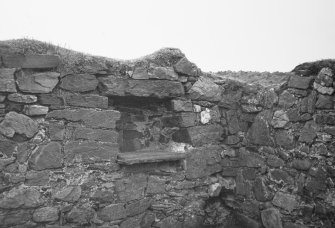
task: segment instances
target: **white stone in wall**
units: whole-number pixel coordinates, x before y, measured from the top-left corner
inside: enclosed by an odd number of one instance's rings
[[[193,104],[193,108],[194,112],[198,113],[201,112],[201,106],[195,104],[194,106]]]
[[[200,119],[202,124],[206,124],[209,123],[209,122],[211,119],[210,111],[207,107],[205,110],[200,113],[201,117],[201,119]]]

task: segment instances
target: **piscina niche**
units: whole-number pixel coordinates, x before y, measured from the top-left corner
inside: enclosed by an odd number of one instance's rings
[[[0,227],[111,227],[115,228],[180,227],[250,227],[281,228],[334,227],[335,193],[334,185],[335,173],[334,161],[335,139],[334,85],[335,61],[327,60],[301,64],[288,73],[229,72],[205,73],[187,59],[180,50],[168,48],[136,60],[124,61],[87,55],[34,40],[0,41]]]

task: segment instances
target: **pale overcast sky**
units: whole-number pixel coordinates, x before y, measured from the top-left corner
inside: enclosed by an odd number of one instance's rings
[[[121,59],[133,59],[153,52],[163,47],[176,47],[181,49],[187,57],[205,71],[234,70],[279,71],[289,71],[298,64],[303,62],[335,57],[335,0],[164,0],[98,0],[92,1],[76,0],[0,0],[0,40],[19,38],[32,38],[49,42],[87,53]]]

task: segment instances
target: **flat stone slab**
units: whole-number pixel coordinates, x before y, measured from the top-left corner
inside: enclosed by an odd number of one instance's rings
[[[43,55],[36,54],[32,55],[8,55],[2,56],[3,62],[6,67],[15,68],[28,68],[39,69],[50,68],[54,68],[58,66],[60,62],[60,58],[58,56],[54,55]]]
[[[153,163],[170,161],[174,161],[183,159],[187,156],[183,153],[163,152],[135,152],[133,153],[121,153],[118,155],[117,162],[121,164],[130,165],[142,163]]]

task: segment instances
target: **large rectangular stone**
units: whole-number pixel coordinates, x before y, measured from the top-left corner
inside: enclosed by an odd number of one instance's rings
[[[173,135],[173,140],[179,142],[189,143],[193,145],[194,146],[200,146],[212,143],[216,143],[222,139],[223,129],[222,125],[214,124],[213,125],[193,126],[194,127],[184,128],[181,129]]]
[[[69,164],[78,163],[76,162],[82,163],[89,164],[97,162],[115,162],[117,155],[119,151],[119,146],[115,143],[109,143],[87,142],[70,142],[64,146],[65,159]]]
[[[96,141],[105,142],[117,143],[118,139],[118,135],[119,135],[116,131],[112,130],[99,129],[95,129],[83,127],[79,127],[75,129],[73,133],[73,138],[76,140],[80,139]]]
[[[3,62],[6,67],[15,68],[33,68],[37,69],[50,68],[54,68],[58,66],[60,62],[60,58],[58,56],[54,55],[43,55],[36,54],[32,55],[8,55],[2,56]]]
[[[63,97],[65,98],[66,105],[80,107],[95,108],[99,108],[104,109],[108,108],[108,97],[96,95],[90,95],[72,94],[67,94]]]
[[[0,92],[16,92],[16,86],[15,82],[14,75],[16,69],[10,68],[0,68]]]

